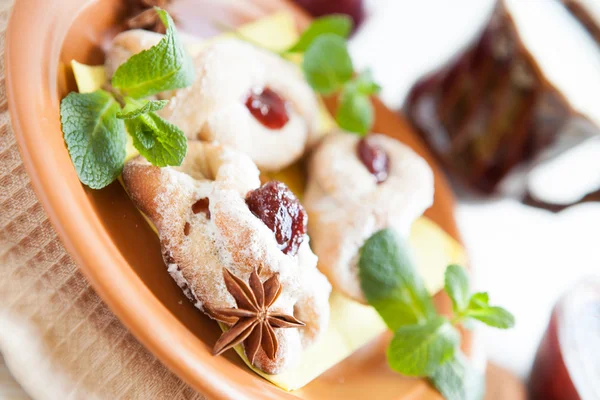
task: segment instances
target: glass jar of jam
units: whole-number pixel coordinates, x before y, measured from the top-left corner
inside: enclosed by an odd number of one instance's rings
[[[531,400],[595,400],[600,399],[600,279],[589,279],[579,284],[566,294],[556,305],[546,332],[539,347],[529,381],[529,394]]]

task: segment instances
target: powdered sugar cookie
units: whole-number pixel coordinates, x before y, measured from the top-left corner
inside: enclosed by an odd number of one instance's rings
[[[399,235],[407,236],[412,222],[433,203],[433,174],[426,162],[408,147],[389,137],[379,134],[372,134],[362,139],[357,136],[340,132],[328,135],[315,151],[310,160],[308,182],[304,203],[309,215],[309,232],[311,236],[313,249],[319,258],[319,267],[336,289],[359,301],[364,301],[357,274],[358,252],[366,240],[376,231],[386,228],[394,229]]]
[[[313,343],[326,328],[329,317],[328,298],[332,287],[316,267],[317,259],[310,249],[306,232],[306,214],[294,195],[281,183],[273,182],[260,186],[258,170],[248,156],[219,145],[190,140],[187,155],[181,167],[158,168],[150,165],[141,156],[127,163],[123,173],[125,185],[137,207],[147,215],[157,228],[165,262],[172,277],[199,309],[232,327],[217,344],[214,352],[219,353],[238,343],[243,343],[247,355],[254,365],[268,373],[278,373],[295,364],[302,350]]]
[[[318,104],[316,96],[304,79],[296,66],[277,55],[240,40],[232,39],[221,39],[202,49],[193,59],[196,70],[196,80],[190,87],[159,94],[158,98],[170,100],[167,106],[157,114],[179,127],[191,139],[200,139],[219,142],[248,154],[261,170],[270,171],[279,170],[291,164],[302,156],[307,146],[317,135],[318,125]],[[115,37],[108,52],[105,65],[109,76],[132,55],[157,44],[164,35],[138,30],[123,32]]]
[[[294,65],[275,54],[236,39],[225,39],[206,47],[194,60],[197,74],[195,83],[189,88],[178,90],[167,106],[159,114],[179,126],[188,136],[210,141],[214,140],[244,152],[263,170],[279,170],[295,161],[301,157],[312,135],[316,134],[318,119],[318,105],[315,95]]]

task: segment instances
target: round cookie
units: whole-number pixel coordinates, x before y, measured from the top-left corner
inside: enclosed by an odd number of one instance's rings
[[[409,148],[396,140],[381,134],[372,134],[362,139],[355,135],[339,132],[327,135],[316,149],[309,161],[307,190],[303,202],[309,215],[308,227],[313,249],[319,258],[319,267],[336,289],[358,301],[365,302],[358,278],[358,260],[360,248],[373,233],[386,228],[392,229],[402,236],[408,236],[412,222],[433,203],[433,174],[427,163]]]
[[[275,232],[252,211],[247,200],[250,195],[261,190],[258,169],[246,155],[219,145],[190,140],[187,155],[181,167],[154,168],[141,156],[127,163],[123,172],[124,183],[137,207],[144,212],[157,228],[165,262],[171,275],[197,307],[211,316],[208,309],[234,308],[238,306],[225,284],[224,268],[243,281],[248,282],[253,271],[259,270],[262,282],[277,274],[282,287],[281,293],[270,310],[292,316],[306,323],[305,327],[289,329],[274,329],[279,345],[274,358],[270,359],[261,348],[254,359],[255,366],[270,374],[282,372],[296,363],[303,349],[315,342],[326,329],[329,318],[329,295],[332,287],[316,267],[317,259],[310,249],[307,235],[302,231],[294,251],[284,252]]]
[[[302,156],[309,142],[316,133],[318,124],[318,104],[315,94],[303,78],[296,66],[277,55],[242,41],[233,39],[224,39],[211,44],[195,57],[197,78],[191,87],[177,91],[169,103],[159,114],[180,127],[188,136],[221,143],[248,154],[261,170],[270,171],[279,170],[291,164]]]
[[[297,161],[318,135],[318,102],[316,96],[295,65],[276,54],[239,40],[229,38],[217,40],[192,56],[197,77],[190,87],[158,94],[157,98],[170,100],[166,107],[157,112],[160,116],[179,127],[188,138],[215,141],[246,153],[262,171],[277,171]],[[121,33],[114,38],[108,51],[105,64],[109,78],[130,56],[158,43],[163,36],[152,32],[133,30]]]

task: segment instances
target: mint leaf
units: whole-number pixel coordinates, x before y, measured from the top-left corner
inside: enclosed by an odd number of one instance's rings
[[[453,309],[455,313],[460,311],[466,308],[469,302],[469,279],[463,267],[456,265],[449,265],[446,270],[445,275],[445,290],[451,299],[453,304]]]
[[[355,80],[349,83],[355,86],[356,90],[362,94],[367,95],[371,95],[379,93],[381,87],[374,81],[371,69],[366,69],[357,76]]]
[[[158,44],[131,57],[117,69],[112,79],[112,85],[126,95],[135,98],[147,97],[161,92],[190,86],[194,82],[195,72],[192,60],[185,50],[183,45],[174,27],[174,22],[168,13],[161,9],[155,8],[160,18],[166,27],[166,35]]]
[[[477,320],[484,323],[489,326],[501,329],[508,329],[513,327],[515,323],[515,319],[513,315],[502,307],[490,306],[485,308],[473,309],[469,309],[465,314],[466,316]]]
[[[308,28],[304,30],[297,43],[290,48],[287,52],[304,52],[313,42],[319,36],[327,33],[336,35],[342,38],[347,38],[352,29],[352,20],[348,16],[341,14],[335,14],[328,16],[319,18],[314,20]]]
[[[468,308],[470,308],[474,309],[484,307],[489,305],[489,296],[487,292],[479,292],[474,294],[470,297]]]
[[[345,40],[337,35],[329,33],[318,36],[312,43],[305,52],[302,66],[306,78],[308,82],[315,91],[324,94],[330,94],[338,90],[348,81],[352,78],[353,72],[353,66],[352,61],[348,52]]]
[[[458,350],[452,359],[438,367],[430,376],[430,381],[435,388],[439,391],[446,400],[479,400],[483,399],[485,391],[485,380],[483,374],[475,370],[463,354]]]
[[[402,326],[424,322],[433,318],[437,315],[431,298],[421,278],[418,274],[404,242],[399,240],[391,230],[385,229],[375,233],[367,240],[360,251],[359,266],[359,276],[362,290],[367,300],[378,312],[391,330],[395,331]]]
[[[141,102],[141,104],[137,105],[135,109],[129,109],[132,111],[126,112],[125,111],[117,113],[117,118],[122,119],[131,119],[150,112],[157,111],[165,107],[169,100],[148,100],[150,101]],[[133,99],[126,99],[128,104],[133,104]]]
[[[452,358],[460,341],[460,334],[450,323],[446,318],[439,316],[423,324],[401,326],[396,332],[387,351],[387,356],[390,367],[398,372],[408,376],[430,376],[441,365]]]
[[[102,90],[83,94],[72,92],[61,101],[60,110],[62,130],[67,148],[80,181],[92,189],[101,189],[113,182],[119,175],[123,167],[126,153],[126,134],[123,122],[117,119],[116,115],[120,110],[120,106],[110,94]]]
[[[340,127],[346,131],[357,133],[363,136],[370,131],[374,120],[374,111],[369,96],[364,95],[355,91],[350,91],[344,90],[340,98],[340,104],[335,116],[336,121]]]
[[[505,329],[512,328],[515,323],[515,319],[513,315],[502,307],[490,306],[488,293],[484,292],[479,292],[472,295],[466,309],[466,310],[461,313],[466,317],[475,319],[488,325],[496,328]]]
[[[336,121],[341,128],[349,132],[357,133],[364,135],[370,131],[374,121],[374,110],[369,96],[380,91],[380,86],[373,81],[372,75],[370,70],[365,70],[353,80],[346,83],[342,91],[339,102],[339,106],[336,112]]]
[[[125,125],[129,133],[132,137],[134,147],[152,164],[159,167],[172,166],[178,166],[182,163],[187,151],[187,141],[186,137],[182,131],[174,125],[161,118],[153,112],[140,115],[134,118],[125,120]]]

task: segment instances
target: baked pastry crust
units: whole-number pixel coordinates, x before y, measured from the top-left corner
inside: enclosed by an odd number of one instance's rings
[[[303,203],[309,215],[308,230],[312,240],[312,246],[319,259],[319,267],[336,289],[358,301],[365,302],[359,281],[357,264],[360,248],[373,233],[385,228],[391,228],[403,237],[407,237],[413,221],[433,203],[433,174],[427,163],[410,148],[394,139],[381,134],[370,134],[368,140],[385,151],[389,159],[389,169],[387,179],[380,183],[357,156],[357,148],[360,138],[356,135],[338,132],[326,136],[316,149],[308,164],[308,181]]]
[[[224,39],[208,46],[194,59],[197,75],[195,83],[187,89],[178,90],[167,106],[159,112],[162,117],[176,124],[191,138],[197,137],[203,140],[215,141],[247,153],[261,170],[272,171],[282,169],[300,158],[312,136],[316,134],[318,122],[318,105],[315,95],[293,64],[272,53],[236,39]],[[282,97],[287,104],[288,121],[281,129],[269,129],[259,122],[250,112],[244,104],[248,94],[268,87]]]
[[[170,100],[165,108],[157,112],[163,118],[179,127],[188,138],[215,141],[248,154],[260,169],[266,171],[280,170],[301,158],[309,144],[315,141],[318,134],[319,108],[316,96],[295,65],[279,56],[243,41],[231,38],[218,40],[202,49],[193,59],[197,78],[190,87],[163,93],[156,97]],[[164,35],[140,30],[132,30],[116,35],[108,51],[105,65],[109,76],[132,55],[157,44]],[[285,101],[288,119],[280,129],[270,129],[257,120],[244,104],[250,93],[260,91],[266,88],[276,93]]]
[[[190,140],[186,157],[180,167],[157,168],[151,165],[141,156],[125,164],[123,175],[125,186],[135,204],[155,225],[159,235],[164,260],[172,277],[195,305],[200,310],[237,307],[235,302],[225,285],[223,275],[224,267],[246,282],[254,269],[260,267],[262,281],[278,272],[283,289],[271,310],[294,316],[306,324],[302,329],[275,329],[279,346],[275,359],[269,359],[261,348],[255,359],[255,366],[270,374],[278,373],[296,364],[303,349],[315,342],[326,329],[329,318],[329,295],[332,287],[316,267],[317,259],[311,250],[306,236],[295,256],[287,255],[281,251],[272,231],[250,211],[244,200],[248,192],[260,186],[258,169],[246,155],[220,145]]]

